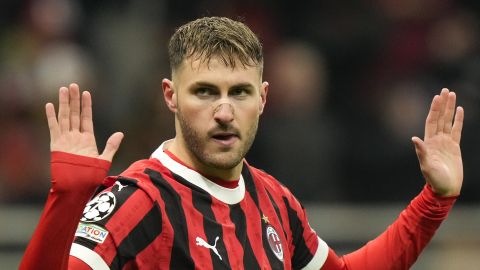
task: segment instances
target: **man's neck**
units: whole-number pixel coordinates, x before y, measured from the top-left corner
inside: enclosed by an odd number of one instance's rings
[[[237,181],[240,177],[241,172],[243,167],[243,162],[240,162],[238,165],[231,169],[224,169],[212,167],[205,164],[199,161],[184,145],[178,138],[172,139],[172,141],[165,145],[165,149],[163,150],[168,150],[186,165],[196,171],[210,179],[218,179],[226,181]]]

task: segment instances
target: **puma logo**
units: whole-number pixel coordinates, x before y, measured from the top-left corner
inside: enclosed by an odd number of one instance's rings
[[[218,251],[216,247],[217,241],[219,240],[219,236],[217,236],[215,240],[215,242],[213,246],[208,243],[203,239],[200,237],[196,237],[196,245],[205,247],[206,248],[213,250],[214,253],[218,256],[221,261],[222,259],[222,258]]]
[[[119,192],[124,188],[128,186],[129,185],[123,185],[118,181],[116,181],[115,184],[118,185],[118,192]]]

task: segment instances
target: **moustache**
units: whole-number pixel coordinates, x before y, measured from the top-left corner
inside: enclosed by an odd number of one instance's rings
[[[240,138],[241,137],[240,132],[238,129],[228,124],[224,125],[219,125],[213,128],[207,132],[207,134],[209,137],[218,136],[235,136]]]

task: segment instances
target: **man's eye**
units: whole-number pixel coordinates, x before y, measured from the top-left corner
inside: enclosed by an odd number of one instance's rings
[[[208,96],[212,94],[212,93],[211,89],[207,88],[199,88],[195,90],[195,94],[198,96]]]
[[[231,95],[236,96],[245,96],[249,93],[248,92],[247,90],[242,88],[240,88],[232,90]]]

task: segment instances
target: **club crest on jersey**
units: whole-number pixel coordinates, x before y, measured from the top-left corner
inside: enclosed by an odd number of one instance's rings
[[[115,207],[116,199],[115,195],[111,192],[106,192],[98,195],[87,204],[83,212],[83,216],[81,219],[82,222],[95,222],[103,219],[112,213]]]
[[[283,262],[283,258],[284,256],[282,243],[280,238],[278,234],[274,228],[269,223],[266,227],[266,236],[270,247],[273,252],[278,259]]]

